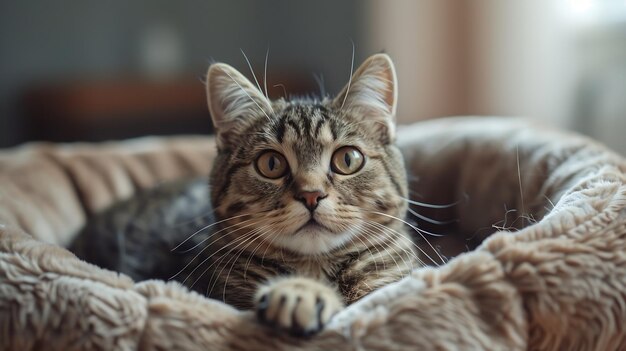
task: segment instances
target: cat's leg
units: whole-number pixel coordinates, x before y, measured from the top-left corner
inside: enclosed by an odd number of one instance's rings
[[[412,270],[423,266],[417,255],[412,249],[410,241],[395,241],[402,244],[395,247],[390,251],[384,251],[387,255],[380,255],[377,250],[375,249],[362,252],[359,260],[353,262],[342,270],[338,272],[336,279],[338,285],[346,303],[351,304],[372,292],[381,288],[389,284],[400,280],[410,274]],[[374,253],[379,255],[374,257]]]
[[[310,335],[319,331],[329,322],[333,315],[343,308],[343,300],[335,288],[329,286],[319,281],[304,277],[288,277],[275,280],[263,286],[258,290],[255,300],[257,316],[262,323],[274,326],[297,335]]]

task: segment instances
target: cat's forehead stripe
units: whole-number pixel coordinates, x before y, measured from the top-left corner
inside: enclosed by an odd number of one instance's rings
[[[271,129],[275,135],[278,142],[282,143],[287,133],[293,132],[298,139],[311,138],[315,139],[319,136],[320,130],[329,119],[326,111],[316,106],[290,106],[285,109],[280,117],[271,125]]]
[[[317,138],[319,135],[320,130],[323,124],[325,124],[325,120],[326,121],[324,118],[320,118],[317,122],[317,123],[314,130],[313,136]]]
[[[337,131],[333,130],[332,126],[336,127],[336,123],[328,123],[334,121],[327,108],[315,104],[291,104],[284,107],[270,125],[259,125],[258,127],[263,131],[272,135],[274,140],[281,145],[278,149],[296,163],[290,166],[294,167],[297,165],[307,168],[318,167],[324,148],[331,144],[335,140],[337,135]],[[307,150],[307,152],[300,152],[300,150]]]
[[[295,121],[291,118],[289,118],[288,120],[287,118],[287,122],[288,128],[289,126],[298,138],[304,137],[303,136],[303,132],[297,122]]]
[[[274,124],[273,129],[274,131],[275,129],[277,139],[280,144],[281,142],[282,144],[285,133],[286,127],[286,122],[287,116],[285,115],[279,119],[277,123]]]

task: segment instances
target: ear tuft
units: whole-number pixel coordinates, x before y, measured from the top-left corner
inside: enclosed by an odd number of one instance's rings
[[[367,123],[371,123],[375,131],[383,138],[390,142],[395,139],[395,118],[397,102],[397,80],[393,63],[387,54],[377,54],[368,58],[357,70],[353,75],[350,82],[334,100],[335,107],[343,110],[355,112],[352,114]]]
[[[253,116],[257,116],[260,113],[268,117],[272,110],[270,101],[244,76],[234,68],[229,65],[222,63],[217,63],[210,66],[207,73],[206,84],[207,101],[212,120],[218,135],[218,142],[223,144],[228,142],[230,137],[240,132],[251,123]]]

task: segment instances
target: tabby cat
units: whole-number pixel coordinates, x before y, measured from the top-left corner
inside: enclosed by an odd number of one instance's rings
[[[217,134],[218,155],[211,175],[211,193],[216,218],[220,224],[220,232],[212,245],[210,260],[215,266],[210,283],[212,295],[240,308],[255,308],[260,321],[297,334],[309,334],[320,330],[343,305],[352,303],[372,291],[406,275],[417,262],[410,236],[404,232],[403,221],[406,209],[407,183],[402,157],[394,142],[397,87],[394,65],[386,54],[377,54],[366,60],[336,99],[271,101],[247,79],[232,67],[220,62],[209,67],[206,81],[208,104]]]
[[[403,222],[407,208],[407,183],[402,156],[394,144],[397,89],[394,67],[388,55],[378,54],[366,60],[337,97],[270,101],[262,92],[234,68],[222,63],[210,65],[206,82],[208,104],[217,134],[218,155],[214,163],[208,190],[204,181],[182,182],[141,195],[108,211],[104,219],[92,220],[73,247],[78,255],[99,265],[129,274],[136,280],[173,277],[189,287],[239,308],[256,310],[259,321],[297,335],[309,335],[322,329],[337,311],[374,290],[403,277],[421,262]],[[181,240],[186,246],[177,247]]]

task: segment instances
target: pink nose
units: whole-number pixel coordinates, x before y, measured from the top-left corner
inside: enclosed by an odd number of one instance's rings
[[[296,199],[300,201],[312,212],[318,205],[319,201],[327,196],[327,195],[320,191],[301,191],[296,195]]]

